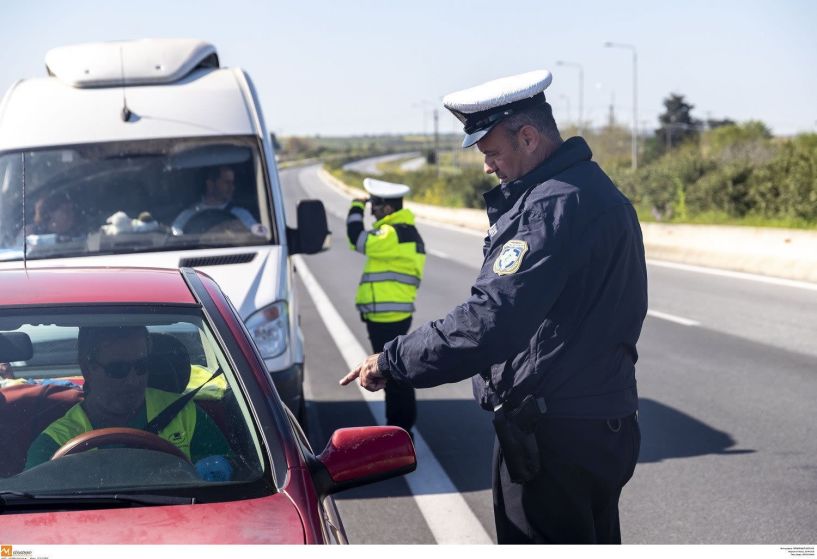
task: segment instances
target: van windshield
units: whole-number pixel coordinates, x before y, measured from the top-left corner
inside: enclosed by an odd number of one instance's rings
[[[0,154],[0,260],[38,259],[266,244],[274,240],[265,176],[256,138],[251,137],[171,139],[101,143],[42,150]]]

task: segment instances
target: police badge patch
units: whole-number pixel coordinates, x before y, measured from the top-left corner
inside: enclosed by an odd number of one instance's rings
[[[500,254],[495,261],[493,267],[493,271],[498,275],[506,275],[514,273],[518,270],[521,265],[522,259],[528,248],[526,241],[520,240],[511,240],[504,244]]]

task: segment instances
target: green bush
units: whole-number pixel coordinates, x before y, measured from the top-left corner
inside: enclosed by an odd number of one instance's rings
[[[773,160],[757,169],[753,174],[747,195],[754,204],[760,215],[779,218],[787,218],[817,222],[817,135],[810,133],[785,142],[781,147],[777,156]]]
[[[616,169],[611,174],[618,185],[649,220],[699,223],[706,222],[764,223],[777,226],[817,227],[817,134],[807,134],[784,140],[775,140],[761,122],[749,123],[725,126],[704,133],[697,143],[687,143],[634,171]]]
[[[805,134],[786,139],[773,138],[764,123],[751,121],[741,124],[727,125],[703,132],[696,140],[687,142],[663,154],[656,149],[651,157],[642,157],[639,169],[630,169],[628,140],[626,130],[614,126],[585,134],[594,152],[594,157],[636,207],[643,219],[673,222],[702,223],[727,223],[795,227],[817,227],[817,134]],[[496,179],[483,173],[479,158],[461,157],[457,166],[449,155],[440,158],[439,175],[436,166],[426,166],[417,171],[401,172],[398,166],[392,166],[382,179],[411,185],[413,200],[442,206],[484,208],[482,194],[497,184]],[[323,158],[338,177],[351,185],[361,186],[363,176],[341,170],[342,165],[349,161],[372,155],[377,146],[370,145]]]
[[[416,171],[384,173],[381,178],[387,181],[405,183],[413,189],[409,199],[417,202],[452,207],[485,208],[482,194],[494,186],[496,181],[479,170],[472,168],[446,172],[441,172],[439,177],[434,167],[426,167]]]

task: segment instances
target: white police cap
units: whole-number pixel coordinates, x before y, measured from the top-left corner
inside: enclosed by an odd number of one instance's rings
[[[522,110],[535,106],[546,104],[544,90],[551,84],[552,76],[548,70],[543,69],[494,80],[463,90],[452,93],[444,97],[443,104],[463,123],[466,136],[461,147],[468,147],[476,143],[486,135],[493,127],[504,119]]]
[[[383,199],[391,199],[402,198],[410,192],[410,188],[406,185],[388,182],[370,178],[365,178],[363,182],[364,189],[372,196]]]

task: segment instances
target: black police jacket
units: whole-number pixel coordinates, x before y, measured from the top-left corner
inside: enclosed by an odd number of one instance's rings
[[[490,228],[484,243],[484,263],[468,299],[443,318],[423,325],[411,333],[387,344],[377,364],[392,379],[421,389],[473,377],[475,399],[485,408],[493,409],[500,403],[516,406],[528,393],[544,397],[549,416],[604,418],[627,416],[638,408],[635,375],[636,345],[647,310],[647,279],[642,234],[633,206],[592,159],[592,153],[583,138],[575,137],[564,142],[550,157],[527,175],[511,183],[500,185],[485,194]]]

